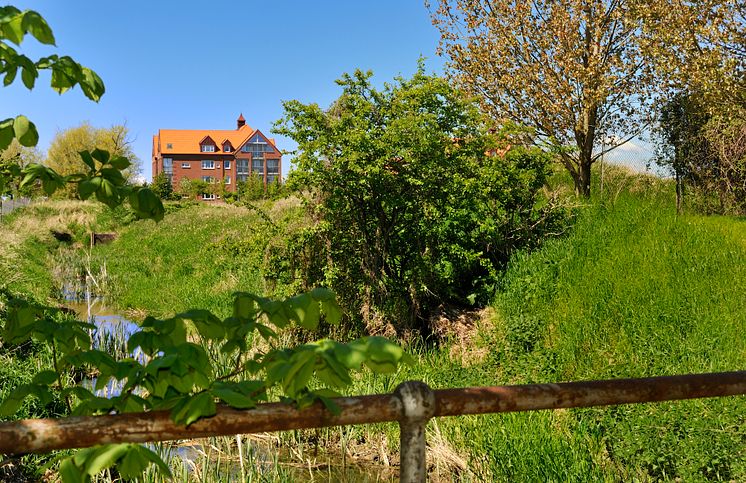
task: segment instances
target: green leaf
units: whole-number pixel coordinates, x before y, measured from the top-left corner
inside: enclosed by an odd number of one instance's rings
[[[102,164],[106,164],[109,160],[110,156],[110,154],[108,151],[99,149],[98,147],[91,152],[91,156]]]
[[[105,92],[105,87],[101,78],[92,70],[83,66],[81,69],[81,75],[79,79],[81,88],[86,96],[93,101],[98,102]]]
[[[34,390],[34,386],[27,384],[18,387],[10,393],[8,397],[0,405],[0,417],[9,417],[15,414],[21,406],[26,397],[32,394]]]
[[[222,339],[225,335],[225,330],[222,324],[222,321],[208,310],[198,309],[190,310],[190,311],[178,314],[175,318],[180,318],[186,320],[190,320],[194,325],[201,336],[207,339]]]
[[[117,186],[123,186],[126,182],[125,178],[119,170],[114,168],[103,168],[100,170],[102,177],[110,181]]]
[[[98,190],[101,186],[102,178],[98,177],[93,177],[93,178],[82,180],[78,185],[78,191],[79,195],[82,200],[86,200]]]
[[[247,294],[238,293],[234,295],[233,310],[233,316],[242,321],[253,320],[256,315],[256,303],[253,297],[247,295]]]
[[[88,475],[93,476],[98,474],[103,470],[112,466],[128,451],[130,444],[112,444],[99,447],[93,454],[89,456],[85,463],[84,470]]]
[[[320,315],[320,310],[319,303],[313,299],[311,295],[306,293],[291,298],[286,301],[286,307],[294,314],[296,319],[301,326],[309,330],[314,330],[318,327]]]
[[[321,301],[321,308],[328,322],[333,325],[339,325],[342,319],[343,314],[341,309],[339,305],[335,299]]]
[[[86,150],[82,150],[84,151],[79,151],[79,154],[83,162],[89,167],[91,171],[95,171],[96,167],[95,162],[90,152]]]
[[[6,119],[0,123],[0,150],[6,149],[10,144],[15,135],[13,128],[13,119]]]
[[[265,386],[263,381],[242,381],[238,383],[226,383],[218,381],[214,383],[211,391],[214,395],[227,404],[232,407],[240,409],[252,408],[256,406],[257,400],[265,398]]]
[[[200,418],[212,416],[216,413],[216,406],[212,395],[208,392],[204,392],[194,396],[182,399],[182,404],[177,404],[171,412],[171,419],[177,424],[181,424],[187,426]]]
[[[55,45],[55,39],[51,29],[43,17],[35,11],[26,11],[23,16],[23,28],[30,33],[41,43],[49,45]]]
[[[19,115],[14,119],[13,129],[16,137],[21,145],[28,147],[36,146],[38,142],[38,133],[34,124],[28,120],[25,116]]]
[[[149,449],[143,446],[138,446],[138,451],[146,458],[156,465],[163,475],[170,477],[172,476],[169,468],[167,464],[156,453]]]
[[[3,81],[3,85],[6,87],[12,84],[16,77],[18,68],[15,66],[10,65],[6,67],[4,80]]]
[[[2,26],[2,31],[6,38],[17,45],[20,45],[23,40],[25,33],[23,26],[23,19],[24,15],[23,13],[19,13],[3,23]]]
[[[136,449],[136,446],[132,445],[121,460],[117,465],[117,470],[122,477],[127,480],[133,480],[140,477],[149,464],[149,460]]]
[[[58,380],[58,375],[55,371],[51,370],[43,370],[35,375],[32,381],[35,384],[46,385],[50,385]]]
[[[62,94],[75,85],[70,79],[63,71],[59,70],[53,68],[51,79],[51,86],[54,90],[60,94]]]
[[[36,78],[39,76],[35,69],[24,68],[22,70],[22,80],[25,86],[30,90],[34,88]]]
[[[126,158],[121,156],[117,156],[109,159],[109,164],[113,167],[119,170],[123,170],[131,166],[131,162]]]
[[[332,290],[322,287],[318,287],[313,289],[310,293],[312,297],[316,300],[320,302],[335,300],[336,296]]]
[[[132,191],[129,195],[128,199],[131,207],[139,218],[148,219],[152,219],[157,222],[162,220],[165,213],[165,210],[159,197],[149,188],[140,188]]]
[[[81,469],[76,466],[73,461],[73,457],[70,457],[63,460],[60,464],[59,469],[59,473],[62,478],[63,483],[81,483],[89,481],[89,477],[83,473]]]
[[[96,199],[101,202],[105,204],[111,208],[114,208],[119,205],[120,201],[116,187],[112,182],[106,179],[102,179],[101,184],[99,188],[95,193]]]

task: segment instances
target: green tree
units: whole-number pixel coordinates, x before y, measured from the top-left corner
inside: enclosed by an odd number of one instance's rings
[[[548,174],[547,155],[537,150],[513,149],[504,157],[485,155],[496,146],[496,138],[486,127],[477,106],[442,79],[425,74],[422,65],[412,79],[399,78],[380,91],[370,84],[371,73],[358,71],[337,81],[344,93],[327,109],[293,100],[284,103],[285,114],[275,127],[275,131],[294,140],[298,145],[293,183],[308,191],[307,203],[319,225],[301,237],[312,247],[314,265],[295,264],[309,283],[329,283],[353,314],[360,316],[371,331],[380,331],[385,323],[400,329],[424,328],[423,320],[431,307],[443,303],[467,304],[476,299],[487,300],[498,268],[504,264],[513,250],[537,242],[552,209],[535,209],[537,194]],[[293,245],[286,256],[303,256],[305,251]],[[322,249],[326,256],[317,256]]]
[[[656,160],[658,164],[668,168],[675,178],[676,182],[676,202],[677,212],[681,213],[683,209],[685,185],[685,179],[691,181],[697,170],[697,166],[702,167],[715,161],[712,151],[709,147],[703,130],[710,117],[697,97],[683,92],[676,94],[668,101],[661,106],[658,123],[655,131],[658,142]]]
[[[246,201],[254,201],[263,198],[265,194],[264,184],[261,177],[256,175],[250,175],[245,182],[239,182],[237,188],[241,200]]]
[[[160,173],[154,176],[150,186],[151,190],[162,200],[168,200],[173,199],[174,195],[174,190],[170,178],[164,173]]]
[[[712,82],[713,65],[735,57],[719,47],[721,41],[730,38],[728,16],[733,3],[727,0],[704,2],[697,1],[577,0],[518,2],[507,0],[439,0],[431,18],[441,33],[441,47],[450,60],[448,66],[457,84],[480,99],[483,107],[497,120],[507,119],[534,127],[541,140],[557,148],[557,157],[573,178],[578,193],[589,197],[591,167],[602,155],[640,134],[653,120],[655,101],[671,87]],[[619,139],[611,145],[599,146],[601,139]],[[740,63],[725,62],[726,66],[735,67]]]
[[[178,192],[182,195],[184,195],[194,199],[204,193],[207,193],[209,189],[209,184],[201,180],[183,178],[180,182]]]
[[[1,195],[26,196],[31,196],[35,193],[34,186],[26,186],[22,188],[20,186],[22,179],[10,176],[10,171],[14,169],[23,168],[32,164],[40,164],[43,160],[43,154],[35,147],[27,147],[20,144],[17,139],[13,139],[9,146],[0,153],[0,172],[4,173],[9,181]]]
[[[87,122],[83,122],[78,126],[57,132],[51,143],[47,155],[46,165],[54,169],[61,175],[67,175],[85,170],[85,165],[78,152],[86,150],[91,151],[96,148],[105,150],[114,156],[120,156],[128,158],[132,164],[123,171],[126,180],[130,180],[141,171],[139,162],[132,148],[132,142],[129,135],[129,130],[126,125],[114,125],[108,128],[97,128],[92,126]]]

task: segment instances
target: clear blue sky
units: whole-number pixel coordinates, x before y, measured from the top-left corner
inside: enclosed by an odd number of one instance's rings
[[[57,48],[39,45],[32,37],[23,42],[20,50],[33,58],[48,54],[68,55],[99,73],[106,85],[106,93],[98,104],[88,100],[78,88],[59,96],[48,87],[49,75],[43,75],[31,93],[18,81],[11,87],[0,89],[4,118],[23,113],[36,123],[40,136],[39,148],[45,152],[55,132],[89,121],[93,126],[107,126],[126,122],[134,139],[134,151],[141,161],[145,178],[150,179],[151,138],[159,128],[184,129],[232,129],[241,111],[249,124],[266,132],[282,114],[282,100],[296,99],[327,106],[341,93],[334,80],[356,68],[373,70],[377,84],[401,74],[409,77],[415,70],[419,55],[426,56],[428,71],[442,72],[443,59],[434,55],[439,38],[422,0],[336,1],[212,1],[208,2],[172,1],[74,1],[44,0],[12,2],[20,9],[34,9],[47,19],[56,36]],[[287,139],[277,138],[280,149],[295,148]],[[286,155],[283,170],[287,172],[290,162]]]

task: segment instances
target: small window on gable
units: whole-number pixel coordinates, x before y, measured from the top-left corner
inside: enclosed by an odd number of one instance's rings
[[[215,152],[215,146],[213,145],[208,144],[204,144],[202,145],[201,146],[201,152]]]
[[[229,143],[225,143],[223,147],[224,152],[231,152],[231,145]]]

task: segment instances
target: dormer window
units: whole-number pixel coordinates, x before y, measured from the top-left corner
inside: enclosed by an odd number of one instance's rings
[[[204,144],[202,145],[201,146],[201,152],[215,152],[215,146],[213,145],[208,144]]]
[[[227,143],[223,146],[223,151],[226,152],[231,152],[231,145]]]

